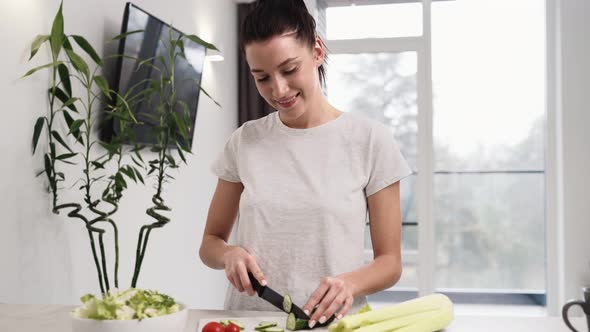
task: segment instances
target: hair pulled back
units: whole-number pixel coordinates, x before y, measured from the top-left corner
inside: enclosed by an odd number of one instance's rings
[[[295,32],[296,39],[302,42],[308,47],[313,48],[317,37],[315,20],[308,10],[303,0],[258,0],[251,5],[251,10],[244,19],[240,32],[240,48],[243,53],[245,46],[252,42],[267,40],[275,36],[290,32]],[[321,85],[325,87],[326,74],[324,64],[318,68],[318,73]],[[321,38],[320,40],[325,51],[325,46]],[[324,63],[326,62],[328,56],[324,56]]]

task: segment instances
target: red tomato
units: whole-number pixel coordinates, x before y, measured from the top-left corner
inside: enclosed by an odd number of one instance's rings
[[[224,332],[240,332],[240,327],[232,323],[231,323],[226,326]]]
[[[217,322],[209,322],[203,327],[202,332],[224,332],[224,327],[221,323]]]

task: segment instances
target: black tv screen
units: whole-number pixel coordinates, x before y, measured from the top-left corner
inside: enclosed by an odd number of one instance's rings
[[[168,61],[168,48],[170,44],[170,26],[159,19],[131,3],[126,3],[121,33],[143,30],[144,31],[131,34],[120,40],[118,54],[123,54],[140,60],[136,60],[128,57],[119,57],[115,76],[114,89],[123,96],[131,88],[146,79],[158,79],[161,72],[148,65],[138,66],[142,60],[160,56]],[[175,100],[183,101],[188,107],[190,117],[187,146],[192,149],[192,143],[196,118],[199,95],[199,91],[206,52],[206,47],[184,38],[184,50],[186,58],[179,56],[175,58],[174,82],[176,90]],[[157,143],[151,127],[157,123],[154,118],[157,113],[154,105],[158,104],[159,99],[155,95],[150,102],[146,99],[141,102],[129,104],[133,113],[139,122],[145,124],[132,126],[138,143],[150,145]],[[117,121],[113,121],[105,126],[106,132],[103,132],[103,138],[109,142],[113,134],[118,132]],[[134,88],[130,95],[136,94],[149,86],[149,82],[145,82]],[[176,29],[172,29],[172,38],[176,40],[183,33]],[[153,60],[150,64],[163,70],[161,61]],[[181,115],[186,111],[178,104],[174,111]]]

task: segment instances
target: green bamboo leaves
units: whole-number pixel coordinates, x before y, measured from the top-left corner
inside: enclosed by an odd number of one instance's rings
[[[64,21],[62,7],[63,9],[63,3],[60,3],[59,9],[54,19],[50,36],[49,38],[51,47],[52,54],[54,61],[58,58],[61,49],[63,45],[65,39],[64,30]]]
[[[58,71],[59,77],[67,95],[72,95],[71,81],[68,67],[65,64],[61,63],[58,66]],[[73,110],[77,112],[77,110],[73,109]]]
[[[220,51],[214,45],[207,42],[203,40],[199,37],[195,35],[187,35],[185,37],[192,41],[205,47],[208,49],[209,49]]]
[[[114,41],[115,41],[126,37],[130,35],[143,32],[143,30],[136,30],[128,32],[118,35],[111,40]]]
[[[50,35],[38,35],[32,42],[30,54],[31,60],[45,44],[49,43],[52,62],[29,70],[23,77],[27,77],[45,69],[50,69],[51,86],[48,88],[49,108],[47,116],[40,116],[35,123],[32,142],[33,155],[39,148],[42,134],[46,134],[48,151],[43,155],[43,170],[38,175],[45,174],[49,183],[48,187],[53,199],[53,212],[57,214],[63,209],[69,209],[68,216],[83,221],[87,229],[98,277],[101,292],[105,293],[110,289],[109,272],[106,262],[103,237],[106,230],[98,225],[104,223],[111,225],[114,233],[115,263],[112,273],[115,280],[115,287],[118,287],[118,231],[112,217],[118,209],[117,202],[126,186],[120,187],[116,193],[112,193],[112,186],[107,185],[104,195],[99,199],[94,199],[92,188],[105,178],[108,174],[95,174],[98,169],[106,173],[105,163],[110,162],[117,163],[112,178],[129,171],[131,166],[121,165],[122,144],[112,143],[112,152],[105,156],[94,156],[91,148],[97,141],[90,133],[94,125],[95,113],[101,111],[97,103],[106,104],[114,92],[110,88],[107,80],[103,76],[95,74],[103,65],[103,61],[92,46],[84,37],[77,35],[67,36],[64,32],[63,4],[61,4],[55,16]],[[81,191],[81,201],[85,204],[86,212],[82,212],[82,204],[73,202],[59,204],[58,193],[62,188],[58,184],[67,180],[64,172],[58,170],[60,164],[77,165],[81,161],[79,169],[82,177],[73,184]],[[75,77],[80,84],[80,96],[74,96],[71,77]],[[125,111],[112,107],[111,112],[130,112],[128,105]],[[94,64],[97,68],[92,69],[84,57],[91,58],[90,64]],[[130,116],[128,121],[134,121],[134,117]],[[69,142],[73,138],[76,146]],[[127,105],[124,100],[119,105]],[[94,92],[100,89],[100,95]],[[105,205],[112,207],[106,210]],[[133,177],[139,179],[134,172]]]
[[[147,248],[149,236],[153,229],[162,227],[171,220],[161,212],[170,211],[162,196],[164,184],[175,179],[170,170],[179,169],[181,161],[187,163],[186,155],[191,153],[189,146],[192,122],[188,105],[177,98],[175,82],[175,61],[178,56],[185,57],[185,46],[190,41],[211,49],[218,50],[215,46],[194,35],[182,35],[172,39],[173,29],[169,30],[169,42],[162,41],[168,49],[167,56],[158,56],[148,59],[139,59],[117,54],[108,58],[134,59],[136,68],[147,66],[160,76],[139,81],[123,94],[113,90],[102,72],[106,58],[101,58],[89,41],[81,35],[66,35],[64,28],[63,3],[61,3],[52,23],[50,34],[38,34],[31,43],[29,61],[38,55],[44,46],[49,46],[52,62],[27,70],[22,79],[44,70],[50,72],[50,85],[47,89],[48,107],[46,115],[38,116],[34,124],[31,143],[33,155],[42,150],[42,170],[37,174],[46,176],[53,203],[53,212],[59,214],[61,210],[68,210],[67,216],[82,221],[86,227],[101,292],[106,293],[111,287],[110,277],[114,276],[114,287],[118,287],[119,246],[117,225],[114,218],[125,190],[132,184],[146,184],[148,176],[155,184],[155,192],[152,198],[153,205],[146,212],[154,221],[141,227],[138,238],[132,287],[136,285]],[[146,162],[142,155],[147,146],[137,145],[133,127],[147,125],[138,121],[133,111],[137,103],[151,105],[156,112],[150,119],[154,124],[152,128],[156,143],[151,146],[149,156],[154,158]],[[110,142],[102,142],[91,134],[97,123],[98,113],[115,122],[120,129]],[[103,235],[113,231],[114,263],[112,267],[108,265]],[[61,203],[59,193],[65,188],[78,188],[80,201]],[[118,40],[143,31],[135,30],[116,36],[112,40]],[[194,93],[202,92],[219,105],[201,86],[194,84]],[[68,177],[77,172],[81,176],[75,182]],[[66,172],[62,170],[63,164],[74,165]]]
[[[73,35],[71,36],[78,45],[92,58],[97,65],[102,66],[103,62],[94,49],[88,42],[84,37],[77,35]]]
[[[30,55],[29,60],[30,60],[35,56],[39,49],[50,37],[49,35],[38,35],[34,40],[31,47]]]
[[[40,137],[41,132],[46,121],[46,117],[42,116],[37,119],[37,120],[34,127],[34,133],[33,135],[32,148],[34,154]]]
[[[62,146],[67,149],[70,153],[75,153],[63,139],[57,131],[53,130],[51,133],[52,137],[58,141],[61,145]]]
[[[20,78],[24,78],[29,76],[35,73],[40,70],[47,68],[53,68],[59,65],[59,63],[51,63],[40,66],[39,66],[30,70]]]
[[[109,86],[107,80],[102,76],[98,75],[93,77],[94,81],[99,87],[103,93],[109,100],[111,99],[110,94]]]
[[[83,73],[87,79],[90,77],[90,72],[88,64],[85,62],[83,58],[73,51],[69,49],[66,49],[66,53],[72,64],[77,71]]]
[[[215,46],[194,35],[181,35],[175,38],[173,36],[173,30],[171,26],[168,32],[168,43],[162,42],[167,47],[168,59],[159,56],[138,62],[140,66],[148,65],[157,69],[159,77],[151,81],[144,97],[149,101],[153,95],[158,96],[159,103],[153,106],[157,113],[153,120],[155,124],[152,129],[157,142],[150,150],[158,156],[148,162],[148,176],[153,176],[157,184],[152,199],[153,205],[146,213],[154,219],[152,223],[141,227],[137,243],[135,267],[131,286],[136,287],[147,246],[150,233],[153,229],[163,227],[171,220],[161,213],[170,210],[161,195],[165,183],[175,179],[169,171],[179,168],[179,164],[173,155],[174,149],[179,157],[185,164],[187,163],[186,154],[192,152],[188,146],[190,140],[189,133],[192,133],[190,126],[190,114],[187,104],[176,98],[175,60],[179,56],[186,58],[185,51],[185,45],[187,41],[191,41],[207,48],[217,50]],[[194,93],[202,91],[218,105],[219,105],[212,97],[197,84]],[[160,67],[154,64],[159,63]]]

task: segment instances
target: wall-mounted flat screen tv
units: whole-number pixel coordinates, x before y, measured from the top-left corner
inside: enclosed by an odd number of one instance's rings
[[[121,33],[125,33],[140,30],[144,31],[130,34],[120,40],[118,54],[124,54],[126,57],[118,57],[114,82],[114,88],[120,95],[125,95],[130,88],[134,87],[128,98],[149,87],[149,82],[139,83],[148,79],[158,79],[163,66],[160,60],[151,60],[149,65],[143,65],[139,66],[142,60],[161,56],[168,62],[168,48],[170,44],[170,26],[132,3],[126,3]],[[197,112],[200,86],[206,52],[206,47],[184,38],[184,50],[186,58],[179,56],[175,57],[174,83],[176,90],[175,100],[181,100],[188,108],[190,117],[187,146],[192,149],[192,143]],[[154,105],[158,104],[158,97],[154,96],[151,101],[145,98],[136,98],[139,102],[129,103],[132,111],[138,121],[145,125],[134,125],[133,130],[137,143],[149,145],[157,143],[152,128],[156,124],[157,112]],[[102,139],[109,142],[112,137],[119,129],[116,121],[109,121],[103,126]],[[183,33],[173,27],[172,38],[176,39]],[[181,116],[186,110],[178,104],[175,109]]]

